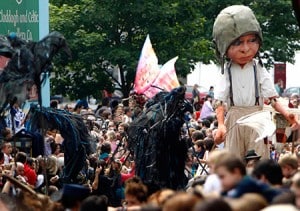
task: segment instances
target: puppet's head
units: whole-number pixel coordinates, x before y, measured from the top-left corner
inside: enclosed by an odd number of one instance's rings
[[[222,70],[223,70],[224,62],[228,48],[235,40],[244,35],[252,33],[256,34],[259,38],[260,45],[262,42],[262,34],[260,26],[253,12],[249,7],[241,5],[234,5],[226,8],[221,11],[217,17],[214,23],[213,30],[213,40],[215,44],[217,56],[221,63]]]

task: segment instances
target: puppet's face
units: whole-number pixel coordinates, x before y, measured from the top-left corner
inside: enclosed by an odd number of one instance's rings
[[[232,43],[228,49],[227,54],[228,58],[229,58],[234,62],[242,66],[242,67],[254,58],[260,46],[259,43],[259,38],[254,34],[250,34],[242,36]]]
[[[11,59],[4,56],[1,56],[0,54],[0,70],[3,70],[7,65],[10,60]]]

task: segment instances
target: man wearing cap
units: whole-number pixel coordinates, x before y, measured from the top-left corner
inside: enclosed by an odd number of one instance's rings
[[[225,141],[225,147],[243,159],[248,149],[253,149],[263,158],[269,158],[268,144],[263,141],[254,142],[258,134],[252,129],[245,126],[237,126],[236,121],[243,116],[262,110],[265,102],[271,104],[273,108],[284,116],[295,129],[299,129],[299,124],[294,115],[290,115],[276,100],[278,96],[271,76],[263,66],[261,60],[258,56],[260,47],[263,39],[260,26],[253,12],[249,7],[241,5],[233,5],[222,10],[216,18],[213,28],[213,37],[216,49],[216,54],[220,61],[222,70],[215,91],[215,97],[216,101],[215,105],[218,124],[218,129],[214,137],[217,144]],[[225,104],[228,109],[225,122]],[[259,58],[255,59],[256,55]]]
[[[251,175],[255,165],[256,165],[256,163],[260,160],[261,156],[257,155],[257,153],[253,150],[248,150],[244,159],[245,160],[246,170],[248,175]]]

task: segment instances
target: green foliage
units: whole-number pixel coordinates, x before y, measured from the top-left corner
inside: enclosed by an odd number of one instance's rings
[[[215,1],[211,0],[198,0],[194,1],[188,0],[150,0],[146,1],[136,0],[50,0],[50,29],[59,31],[64,34],[73,52],[72,60],[60,59],[55,64],[55,72],[56,78],[51,80],[53,92],[68,95],[72,98],[81,98],[91,95],[97,98],[101,97],[101,90],[106,89],[112,91],[113,87],[112,83],[117,83],[126,98],[130,92],[133,83],[140,52],[148,33],[160,64],[163,64],[175,56],[179,56],[176,65],[176,71],[178,75],[185,76],[192,70],[196,62],[208,63],[214,60],[214,51],[211,40],[212,29],[214,20],[218,13],[227,6],[234,4],[244,4],[250,6],[254,11],[262,27],[264,38],[262,50],[264,51],[263,56],[270,66],[274,61],[293,62],[295,50],[299,50],[300,33],[292,9],[291,2],[287,0],[266,0],[254,1],[246,0],[242,1],[232,0]],[[116,77],[116,72],[120,73],[120,83]]]

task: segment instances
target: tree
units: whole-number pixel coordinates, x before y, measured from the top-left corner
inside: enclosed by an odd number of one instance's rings
[[[104,0],[100,1],[90,0],[82,0],[81,4],[71,5],[57,3],[57,6],[52,4],[50,12],[50,21],[51,30],[57,30],[63,33],[66,37],[74,54],[71,62],[64,69],[60,62],[56,63],[56,79],[53,79],[54,88],[60,88],[59,84],[63,84],[62,87],[66,86],[65,91],[74,95],[78,90],[75,91],[74,86],[77,79],[89,88],[91,81],[97,81],[99,89],[104,88],[103,85],[108,81],[117,83],[120,86],[125,97],[129,95],[135,75],[136,68],[142,46],[147,34],[149,34],[158,57],[161,64],[178,55],[179,59],[176,64],[176,68],[179,75],[185,76],[191,69],[195,63],[200,60],[208,62],[214,53],[209,48],[210,42],[201,35],[204,20],[197,11],[200,3],[192,3],[186,0],[175,3],[170,3],[173,1],[132,1]],[[120,75],[120,81],[113,77],[110,69],[115,69],[119,71]],[[93,78],[93,80],[87,80],[86,77]],[[65,85],[72,84],[72,87]]]
[[[299,30],[292,9],[291,2],[279,0],[241,1],[233,0],[215,1],[211,0],[199,1],[183,0],[179,1],[169,0],[151,0],[145,1],[129,0],[125,1],[113,0],[63,0],[52,0],[50,10],[50,30],[57,30],[63,33],[68,41],[73,52],[73,59],[66,65],[66,59],[59,60],[55,65],[56,79],[53,79],[53,90],[69,94],[72,98],[81,98],[92,94],[96,97],[100,96],[100,90],[105,89],[112,91],[114,87],[113,83],[118,84],[126,98],[132,87],[140,52],[147,34],[148,33],[161,65],[175,56],[180,56],[175,65],[177,74],[184,77],[192,70],[197,62],[208,63],[215,60],[213,46],[211,40],[213,22],[219,11],[229,5],[236,4],[243,4],[248,5],[254,10],[261,25],[264,34],[263,55],[270,67],[274,61],[289,62],[293,63],[294,51],[299,49]],[[116,72],[119,72],[120,79],[116,78]]]

